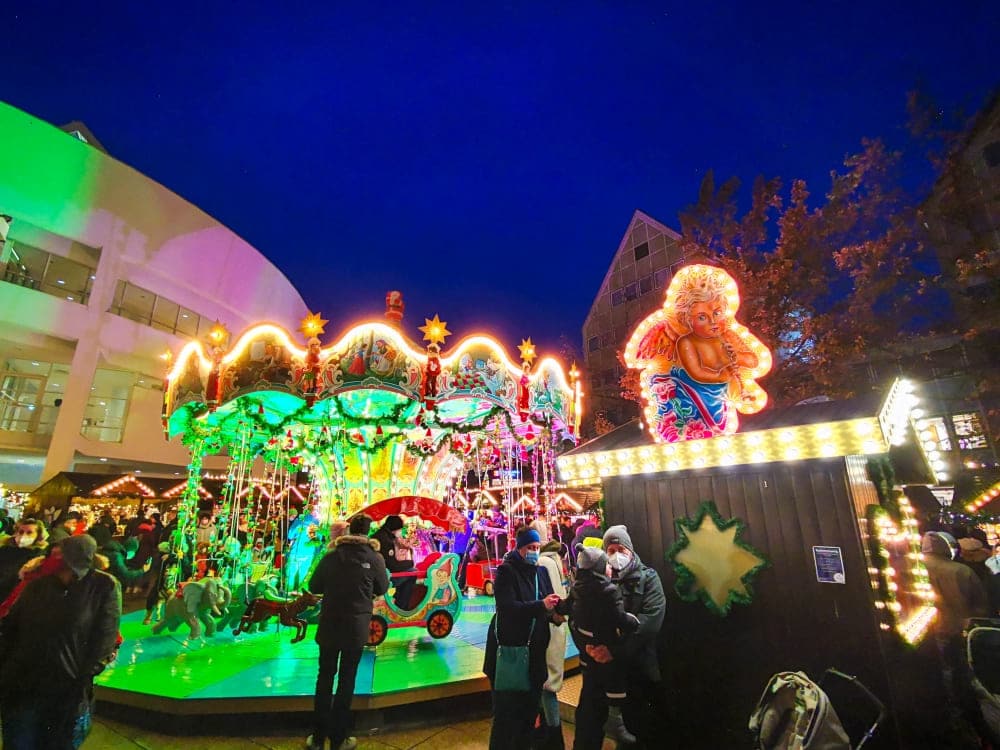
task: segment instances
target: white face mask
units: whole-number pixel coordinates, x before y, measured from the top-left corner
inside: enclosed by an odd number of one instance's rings
[[[15,536],[15,540],[18,547],[25,548],[29,547],[35,543],[36,539],[35,535],[25,534]]]
[[[608,556],[609,563],[612,569],[616,571],[624,570],[628,565],[631,560],[631,555],[625,551],[620,551]]]

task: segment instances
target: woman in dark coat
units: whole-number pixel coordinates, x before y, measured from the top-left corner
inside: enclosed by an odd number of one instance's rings
[[[561,600],[553,593],[548,575],[537,566],[541,544],[537,530],[525,528],[517,534],[517,549],[508,553],[497,570],[494,583],[497,612],[489,628],[484,668],[492,687],[495,683],[498,642],[506,646],[529,646],[529,691],[493,691],[493,718],[489,750],[522,749],[530,746],[533,727],[538,712],[542,687],[547,677],[546,652],[550,636],[548,624],[551,613]]]

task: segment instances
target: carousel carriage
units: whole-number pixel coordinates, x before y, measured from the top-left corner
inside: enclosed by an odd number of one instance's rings
[[[432,638],[440,639],[450,634],[462,611],[462,596],[458,581],[460,560],[458,555],[448,552],[430,551],[420,560],[416,560],[413,572],[393,573],[393,578],[413,577],[417,582],[408,600],[403,607],[396,603],[391,593],[375,599],[368,644],[375,647],[385,641],[390,628],[425,627]],[[465,533],[468,522],[460,511],[432,498],[409,496],[385,500],[361,510],[357,515],[365,515],[379,523],[390,515],[417,518],[446,533]]]

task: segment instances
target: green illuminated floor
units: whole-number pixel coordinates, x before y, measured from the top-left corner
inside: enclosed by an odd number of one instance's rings
[[[186,626],[171,634],[151,635],[149,626],[142,625],[143,611],[123,616],[121,627],[124,640],[117,663],[96,679],[99,686],[168,699],[236,699],[308,697],[314,692],[319,647],[314,642],[314,625],[310,627],[305,641],[291,645],[294,629],[273,626],[263,633],[234,636],[228,630],[197,641],[186,641]],[[489,621],[495,608],[491,597],[478,597],[467,600],[450,636],[434,641],[422,627],[391,629],[387,640],[376,649],[366,649],[359,669],[355,696],[374,696],[421,688],[427,688],[480,678]],[[567,658],[577,655],[574,647],[569,644]]]

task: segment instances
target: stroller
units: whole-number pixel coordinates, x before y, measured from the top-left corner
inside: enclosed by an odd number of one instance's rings
[[[885,707],[876,696],[854,677],[829,668],[819,682],[815,683],[802,672],[781,672],[771,678],[750,718],[749,727],[755,738],[754,750],[859,750],[872,737],[886,715]],[[867,703],[877,710],[877,716],[871,725],[866,725],[858,741],[855,745],[821,685],[830,678],[845,681],[861,692]]]
[[[976,619],[969,620],[966,632],[966,654],[972,691],[982,719],[981,729],[988,731],[990,742],[995,746],[1000,746],[1000,619]]]

